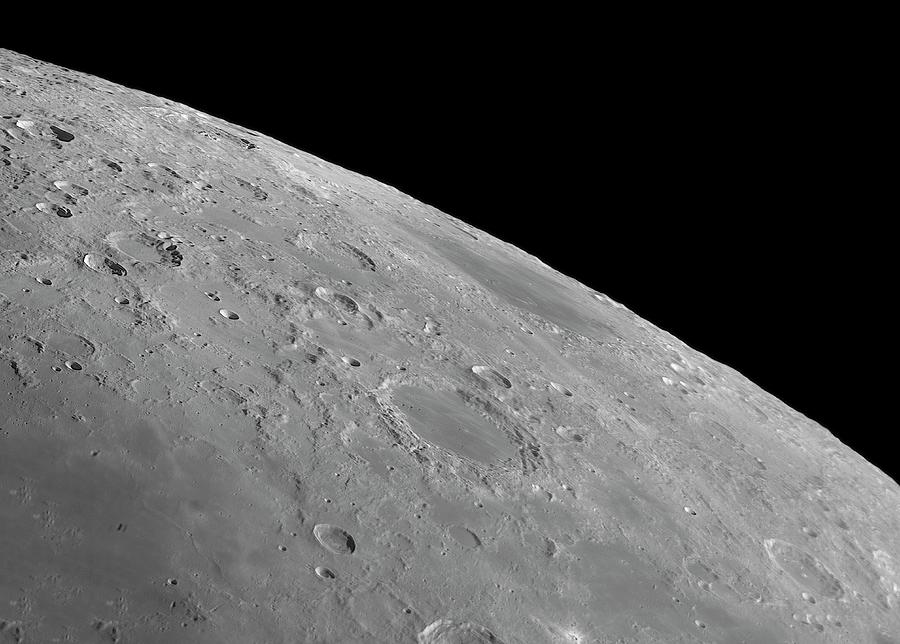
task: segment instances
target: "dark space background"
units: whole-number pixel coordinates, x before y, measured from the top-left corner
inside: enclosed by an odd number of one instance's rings
[[[889,273],[889,235],[878,217],[890,214],[874,197],[885,178],[872,169],[861,145],[873,136],[863,79],[837,47],[809,47],[793,38],[736,38],[730,31],[703,39],[608,39],[617,29],[564,31],[537,18],[525,29],[416,30],[345,34],[326,29],[276,30],[272,37],[221,38],[221,34],[114,32],[92,39],[32,39],[0,46],[171,99],[266,134],[339,165],[373,177],[534,254],[553,267],[606,294],[711,357],[733,367],[794,408],[817,421],[896,480],[900,469],[894,458],[889,383],[875,371],[891,364],[893,321],[881,309],[893,292],[880,284]]]

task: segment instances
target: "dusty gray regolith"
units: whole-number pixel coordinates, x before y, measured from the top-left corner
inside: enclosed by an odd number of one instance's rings
[[[900,488],[816,423],[729,368],[705,356],[604,295],[548,267],[536,258],[403,193],[247,128],[148,93],[0,49],[0,642],[280,643],[543,644],[746,642],[900,644]],[[364,112],[378,98],[354,91],[358,76],[378,74],[388,91],[405,93],[384,70],[335,68],[327,54],[304,47],[303,29],[331,29],[340,48],[342,26],[307,23],[298,30],[295,57],[286,61],[286,88],[253,87],[252,77],[235,71],[233,92],[258,92],[260,110],[294,97],[297,123],[315,129],[303,107],[329,91]],[[534,158],[534,173],[500,190],[553,191],[560,211],[541,216],[596,219],[598,252],[620,241],[601,235],[604,218],[620,216],[598,186],[570,183],[568,159]],[[700,248],[679,248],[658,280],[701,279],[710,254]],[[190,65],[202,76],[204,60],[170,60],[164,41],[109,48],[110,57],[150,56],[160,65]],[[763,324],[778,324],[778,314],[759,296],[754,311]],[[77,48],[83,37],[56,16],[58,35]],[[9,13],[9,29],[28,29],[35,18]],[[632,264],[597,277],[609,287]],[[404,98],[419,111],[430,107],[413,92]],[[275,16],[253,22],[239,16],[248,34]],[[459,190],[466,191],[466,168],[458,168]],[[635,262],[646,261],[635,237]]]

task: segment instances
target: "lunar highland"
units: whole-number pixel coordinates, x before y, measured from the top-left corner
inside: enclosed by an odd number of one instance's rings
[[[188,106],[0,49],[0,642],[558,644],[631,643],[800,643],[897,644],[900,640],[900,489],[892,480],[807,417],[629,310],[503,241],[380,183]]]

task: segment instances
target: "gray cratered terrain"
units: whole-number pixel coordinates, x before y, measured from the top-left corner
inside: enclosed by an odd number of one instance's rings
[[[0,49],[0,384],[0,642],[370,643],[835,642],[889,644],[900,639],[900,491],[895,483],[823,429],[735,372],[699,353],[612,300],[543,264],[532,256],[387,186],[180,104]]]

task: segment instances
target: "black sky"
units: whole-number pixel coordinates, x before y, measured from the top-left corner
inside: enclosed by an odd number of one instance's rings
[[[335,163],[373,177],[518,246],[616,300],[715,359],[734,367],[794,408],[817,421],[895,478],[899,478],[882,407],[890,394],[873,369],[889,342],[880,302],[887,294],[879,285],[888,270],[883,228],[876,224],[879,207],[872,196],[880,177],[864,174],[858,150],[860,108],[847,99],[848,77],[829,53],[756,45],[728,48],[668,40],[657,47],[639,40],[596,46],[580,32],[573,35],[500,34],[490,29],[472,33],[371,36],[352,46],[337,38],[255,39],[251,45],[193,34],[149,49],[131,46],[128,35],[71,44],[46,39],[4,45],[35,57],[160,95],[269,135]]]

